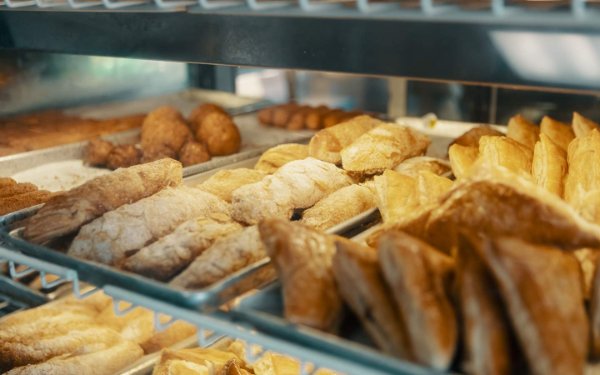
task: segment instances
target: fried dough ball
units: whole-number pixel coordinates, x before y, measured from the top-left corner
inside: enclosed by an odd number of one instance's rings
[[[113,150],[114,146],[111,142],[106,141],[99,138],[90,140],[85,150],[84,163],[87,165],[95,166],[106,165],[109,153]]]
[[[201,124],[208,114],[215,112],[218,112],[224,114],[228,113],[221,107],[215,104],[207,103],[206,104],[202,104],[198,106],[193,110],[189,116],[189,122],[193,133],[196,133]]]
[[[133,145],[118,145],[111,151],[107,158],[107,166],[111,169],[124,168],[139,164],[141,160],[142,152],[138,148]]]
[[[183,165],[184,167],[205,162],[211,159],[211,157],[207,149],[202,143],[190,140],[183,146],[179,152],[178,159]]]
[[[184,143],[192,137],[191,132],[180,113],[175,108],[167,106],[162,106],[149,113],[144,120],[141,132],[141,146],[143,150],[150,149],[155,150],[161,148],[169,148],[174,155],[180,150]]]
[[[239,130],[229,115],[217,112],[214,112],[207,115],[196,132],[196,138],[202,142],[212,156],[220,156],[233,154],[239,151],[241,144],[241,138]]]
[[[148,147],[142,149],[142,160],[141,158],[142,163],[146,163],[158,160],[164,158],[170,158],[175,159],[177,154],[176,152],[169,148],[163,145],[154,146]]]

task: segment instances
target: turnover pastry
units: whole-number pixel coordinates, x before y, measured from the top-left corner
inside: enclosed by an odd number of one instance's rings
[[[386,169],[392,169],[405,160],[412,157],[424,154],[431,142],[428,137],[401,125],[389,123],[380,125],[365,133],[340,152],[343,168],[350,172],[365,175],[370,175],[382,172]]]
[[[450,145],[457,144],[462,146],[471,147],[479,147],[479,141],[481,137],[486,136],[503,136],[504,134],[488,125],[483,125],[474,127],[463,134],[454,140]]]
[[[537,125],[529,121],[520,115],[517,115],[512,117],[509,121],[507,128],[507,136],[532,150],[539,139],[540,129]]]
[[[232,216],[235,220],[250,224],[256,224],[265,218],[277,217],[290,219],[294,209],[310,207],[327,195],[345,186],[350,185],[352,181],[343,170],[339,169],[335,165],[312,158],[307,158],[288,163],[279,169],[272,175],[266,176],[259,182],[243,186],[233,192],[232,197]]]
[[[441,371],[447,370],[452,362],[458,343],[458,331],[457,318],[446,287],[450,284],[454,270],[454,262],[452,258],[440,252],[423,242],[404,233],[396,231],[390,231],[383,235],[379,243],[379,263],[385,279],[390,287],[396,305],[403,319],[416,362],[420,363]]]
[[[533,155],[533,150],[508,137],[489,136],[485,136],[480,139],[479,148],[479,158],[478,162],[492,165],[505,167],[511,171],[525,176],[529,176],[531,172],[531,167]]]
[[[284,309],[285,318],[292,323],[305,325],[320,330],[335,331],[341,319],[342,307],[342,301],[331,270],[333,257],[335,253],[335,237],[311,229],[299,224],[280,219],[263,220],[259,225],[260,234],[267,253],[274,263],[280,277],[283,291]]]
[[[437,175],[444,176],[448,174],[452,171],[450,163],[446,160],[425,156],[418,156],[405,160],[394,168],[394,171],[410,175],[415,175],[422,171],[427,171]]]
[[[540,139],[536,144],[534,148],[532,167],[532,175],[536,184],[544,188],[550,192],[562,198],[564,181],[567,171],[567,163],[565,151],[557,145],[545,134],[541,134]]]
[[[271,174],[273,173],[282,166],[292,161],[304,159],[308,157],[308,146],[301,144],[282,144],[269,149],[263,153],[257,162],[254,168],[260,171]]]
[[[53,197],[33,216],[28,220],[23,233],[24,238],[35,243],[44,243],[56,238],[75,232],[83,225],[125,204],[134,202],[158,192],[166,187],[180,185],[182,178],[182,167],[180,162],[170,159],[163,159],[155,162],[118,170],[109,174],[97,177],[65,193]]]
[[[555,143],[565,151],[568,149],[569,143],[573,140],[574,136],[573,130],[570,125],[560,122],[549,117],[545,116],[542,120],[540,126],[540,130],[541,134],[545,134]]]
[[[584,307],[579,266],[573,255],[554,248],[530,244],[516,238],[502,237],[494,240],[491,246],[484,246],[482,253],[485,262],[498,285],[508,310],[511,321],[528,363],[529,370],[535,375],[560,374],[582,374],[588,350],[588,321]]]
[[[68,251],[69,255],[110,265],[117,264],[146,245],[164,236],[172,231],[180,224],[192,218],[211,213],[229,215],[230,209],[228,204],[212,194],[193,188],[183,186],[176,188],[166,189],[152,196],[121,207],[106,214],[83,227],[73,241]]]
[[[600,124],[597,123],[587,118],[576,112],[573,112],[572,127],[574,133],[576,137],[581,137],[586,135],[590,132],[595,129],[600,131]]]
[[[382,121],[368,116],[359,116],[347,121],[320,131],[315,134],[310,141],[308,153],[311,157],[334,164],[340,164],[342,160],[340,154],[341,150],[348,146],[366,132],[383,123]]]
[[[451,166],[452,171],[454,176],[458,179],[462,178],[468,174],[470,169],[473,165],[477,159],[479,155],[479,150],[477,147],[465,146],[454,144],[449,148],[448,153],[449,159]]]
[[[245,168],[236,168],[238,169],[223,170],[219,171],[202,183],[196,187],[199,189],[215,195],[227,202],[231,202],[232,192],[242,186],[260,181],[268,174],[258,170]]]

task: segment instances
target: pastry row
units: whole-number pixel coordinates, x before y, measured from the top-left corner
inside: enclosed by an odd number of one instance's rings
[[[272,126],[294,130],[308,129],[313,130],[317,130],[333,126],[337,124],[351,119],[365,113],[360,111],[346,111],[339,109],[333,109],[323,105],[317,106],[301,105],[294,103],[289,103],[261,109],[258,113],[258,119],[261,124],[268,126]]]

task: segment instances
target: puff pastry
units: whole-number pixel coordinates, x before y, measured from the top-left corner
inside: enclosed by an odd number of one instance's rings
[[[241,225],[233,221],[228,215],[215,213],[202,216],[186,221],[177,227],[173,232],[146,246],[132,256],[126,259],[123,264],[124,269],[159,280],[168,280],[187,266],[199,255],[213,244],[217,239],[242,229]]]
[[[152,196],[109,212],[83,227],[73,241],[68,251],[69,255],[111,265],[117,264],[146,245],[164,236],[172,231],[180,224],[189,219],[210,213],[219,213],[228,215],[230,211],[230,205],[213,195],[194,188],[182,186],[177,188],[166,189]]]
[[[386,169],[392,169],[405,160],[412,157],[424,154],[431,142],[428,137],[401,125],[389,123],[385,123],[374,128],[365,133],[348,146],[342,149],[340,153],[342,162],[342,167],[349,172],[365,175],[370,175],[382,172]]]
[[[233,192],[232,197],[232,216],[235,220],[252,225],[257,223],[266,218],[277,217],[289,219],[296,208],[306,208],[312,206],[321,199],[331,193],[345,186],[351,185],[352,181],[343,170],[339,169],[335,165],[312,158],[307,158],[288,163],[279,169],[272,175],[267,176],[259,182],[243,186]]]
[[[579,266],[573,255],[554,248],[530,244],[520,239],[509,237],[501,237],[494,240],[491,246],[484,246],[482,254],[485,262],[498,285],[521,347],[524,352],[530,372],[537,375],[560,374],[583,374],[588,347],[588,321],[584,307]]]
[[[335,331],[341,319],[342,307],[342,301],[332,273],[332,260],[336,250],[335,245],[335,237],[321,233],[299,224],[280,219],[263,220],[259,225],[260,234],[268,255],[274,263],[280,277],[283,291],[284,309],[285,318],[292,323],[305,325],[317,329],[327,331]]]
[[[369,188],[363,185],[354,184],[342,188],[330,194],[316,203],[314,206],[304,211],[302,215],[301,223],[318,230],[325,230],[345,221],[376,206],[376,201],[375,196]]]
[[[308,150],[309,156],[324,161],[335,164],[340,164],[342,160],[340,154],[341,150],[353,143],[355,140],[368,131],[383,123],[382,121],[365,115],[356,117],[350,120],[328,128],[321,130],[314,135],[310,141]]]
[[[504,134],[488,125],[483,125],[474,127],[463,134],[454,140],[450,145],[457,144],[462,146],[471,147],[479,147],[479,141],[482,136],[504,136]]]
[[[541,121],[540,130],[541,134],[545,134],[555,143],[565,151],[568,149],[569,144],[574,138],[573,128],[567,124],[560,122],[549,117],[545,116]]]
[[[540,127],[524,118],[524,117],[520,115],[512,116],[509,122],[507,128],[507,137],[508,137],[533,150],[533,149],[539,138],[540,131]]]
[[[177,161],[170,159],[163,159],[154,162],[117,170],[109,174],[97,177],[67,192],[53,197],[33,216],[27,221],[23,234],[24,238],[35,243],[44,243],[61,236],[75,232],[83,225],[101,216],[105,213],[128,203],[132,203],[149,196],[167,187],[180,185],[182,178],[182,165]]]
[[[403,318],[416,361],[440,371],[444,371],[448,369],[454,357],[458,342],[458,328],[457,317],[445,287],[451,279],[454,269],[454,261],[448,256],[440,252],[421,241],[404,233],[396,231],[389,231],[382,236],[378,246],[379,263],[385,279],[390,287],[395,303]]]
[[[591,131],[595,129],[600,131],[600,124],[597,123],[587,118],[576,112],[573,112],[572,127],[574,133],[576,137],[581,137],[587,135]]]
[[[393,169],[397,172],[412,175],[416,174],[421,171],[427,171],[441,176],[445,176],[452,171],[450,163],[445,160],[437,158],[425,156],[418,156],[405,160]]]
[[[188,374],[192,374],[211,375],[219,372],[225,366],[227,362],[233,359],[238,360],[240,359],[233,353],[226,351],[208,348],[194,348],[192,349],[183,349],[175,351],[167,349],[162,352],[159,363],[155,367],[152,374],[157,375]]]
[[[261,156],[254,167],[255,169],[269,174],[273,173],[282,166],[292,161],[305,159],[309,156],[308,147],[307,145],[299,144],[283,144],[271,148],[265,151]]]
[[[479,158],[478,162],[505,167],[513,172],[527,176],[530,176],[533,154],[533,150],[508,137],[498,137],[484,136],[480,139],[479,148]]]
[[[532,175],[536,184],[544,188],[548,191],[562,198],[563,193],[564,179],[567,172],[567,163],[565,151],[554,143],[547,135],[541,133],[540,139],[536,144],[534,148],[532,167]]]
[[[448,153],[450,163],[453,174],[457,179],[460,179],[467,175],[471,167],[475,162],[479,155],[479,149],[476,147],[463,146],[455,144],[449,148]]]
[[[338,239],[336,243],[337,251],[333,260],[333,271],[342,296],[345,301],[361,321],[368,334],[375,343],[383,352],[412,361],[414,357],[403,318],[395,307],[391,297],[391,291],[385,283],[379,264],[376,250],[345,239]]]
[[[227,202],[231,202],[232,192],[242,186],[257,182],[261,180],[268,174],[259,170],[244,168],[236,168],[238,169],[223,170],[219,171],[202,183],[196,186],[199,189],[217,196]]]
[[[595,269],[592,281],[590,304],[590,324],[591,334],[590,353],[590,357],[595,360],[600,359],[600,266],[600,257],[596,257],[595,262]]]

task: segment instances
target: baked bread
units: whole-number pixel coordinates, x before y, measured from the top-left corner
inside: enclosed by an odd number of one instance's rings
[[[202,143],[192,140],[188,140],[181,148],[178,153],[178,161],[179,159],[184,167],[185,167],[205,162],[211,159],[211,155],[209,153],[207,149]]]
[[[227,362],[233,359],[238,360],[240,359],[232,352],[208,348],[194,348],[192,349],[183,349],[175,351],[167,349],[162,352],[159,363],[155,367],[152,374],[157,375],[190,374],[212,375],[219,372],[225,366]]]
[[[308,146],[301,144],[295,144],[284,144],[273,147],[265,151],[261,156],[254,167],[256,170],[271,174],[273,173],[282,166],[292,161],[304,159],[308,157]]]
[[[237,169],[221,170],[214,174],[204,182],[196,186],[199,189],[217,196],[227,202],[231,202],[232,192],[242,186],[257,182],[263,178],[268,174],[258,170],[245,168],[235,168]]]
[[[545,134],[556,144],[564,150],[567,151],[570,142],[574,139],[574,135],[573,130],[570,125],[561,122],[553,119],[546,115],[542,120],[540,126],[540,130],[541,134]]]
[[[482,163],[487,163],[491,165],[504,167],[513,172],[519,174],[530,177],[533,154],[533,150],[508,137],[488,136],[484,136],[480,138],[479,149],[479,158],[477,162]]]
[[[457,144],[462,146],[471,147],[479,147],[479,141],[482,136],[504,136],[504,134],[488,125],[480,125],[472,128],[464,133],[453,141],[450,145]]]
[[[178,110],[169,106],[162,106],[151,111],[146,117],[143,122],[140,136],[141,137],[140,144],[143,150],[155,150],[161,148],[168,149],[171,153],[176,154],[186,142],[193,137],[191,132]],[[144,155],[146,161],[150,161],[146,151]],[[156,158],[162,157],[162,155],[157,155]]]
[[[390,231],[382,236],[378,249],[379,263],[384,277],[392,292],[395,304],[403,319],[416,362],[440,371],[448,370],[454,357],[458,343],[458,327],[457,318],[446,287],[452,280],[454,269],[454,260],[423,242],[402,232]]]
[[[260,235],[269,256],[277,269],[282,286],[285,318],[292,323],[304,325],[317,329],[327,331],[335,331],[341,320],[342,308],[342,301],[331,270],[333,257],[335,253],[335,237],[318,232],[299,224],[280,219],[263,220],[259,225]]]
[[[512,117],[509,121],[507,128],[507,136],[532,150],[539,139],[540,129],[537,125],[529,121],[519,114]]]
[[[397,165],[394,169],[397,172],[410,175],[414,175],[421,171],[427,171],[437,175],[444,176],[448,174],[452,171],[450,163],[446,160],[425,156],[419,156],[410,158]]]
[[[428,137],[410,129],[410,128],[395,124],[389,123],[380,125],[365,133],[348,146],[342,149],[340,153],[343,167],[347,171],[363,175],[370,175],[382,172],[386,169],[392,169],[405,160],[412,157],[424,154],[429,146],[430,141]]]
[[[224,114],[228,114],[221,106],[211,103],[205,103],[201,104],[194,108],[188,117],[188,121],[193,134],[196,134],[202,123],[208,114],[215,112]]]
[[[149,196],[167,187],[180,185],[182,178],[182,166],[177,160],[163,159],[155,162],[118,170],[109,174],[97,177],[69,191],[53,197],[33,216],[28,219],[22,236],[30,242],[39,243],[45,243],[53,239],[75,232],[83,225],[127,203],[132,203]]]
[[[468,175],[470,169],[473,165],[477,159],[479,155],[479,149],[475,147],[463,146],[455,144],[450,147],[448,151],[449,160],[451,165],[452,172],[456,179],[460,179]]]
[[[567,172],[567,163],[565,151],[554,143],[547,135],[541,133],[540,139],[536,144],[534,148],[532,167],[532,175],[537,185],[562,198],[563,193],[564,179]]]
[[[354,118],[346,122],[322,130],[316,133],[310,141],[308,152],[311,157],[334,164],[340,164],[342,160],[340,154],[341,150],[348,146],[365,133],[370,130],[383,123],[382,121],[365,115]]]
[[[190,219],[211,213],[229,215],[230,207],[227,203],[215,196],[197,189],[184,186],[166,189],[150,197],[142,199],[137,202],[123,206],[106,214],[81,228],[69,247],[68,255],[110,265],[117,265],[127,257],[132,255],[146,245],[170,233],[180,224]]]
[[[197,140],[203,143],[211,156],[218,156],[229,155],[238,152],[241,147],[241,137],[240,132],[230,115],[225,113],[217,112],[211,112],[203,119],[195,134]]]
[[[586,135],[590,132],[595,129],[600,131],[600,124],[597,123],[587,118],[576,112],[573,112],[572,127],[574,133],[576,137],[581,137]]]
[[[259,182],[243,186],[234,191],[232,195],[232,216],[235,220],[253,225],[267,218],[277,217],[290,219],[294,209],[310,207],[327,195],[345,186],[351,185],[352,181],[343,170],[339,169],[335,165],[312,158],[308,158],[288,163],[279,169],[272,175],[266,176]]]

